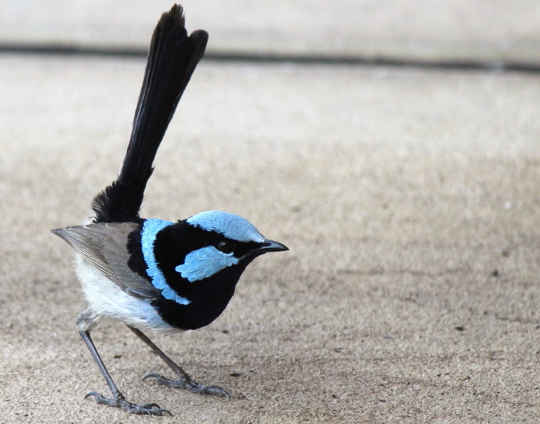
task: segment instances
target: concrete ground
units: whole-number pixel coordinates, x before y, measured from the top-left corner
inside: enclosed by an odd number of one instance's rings
[[[318,0],[279,0],[260,2],[249,0],[183,0],[189,28],[206,28],[211,34],[209,50],[233,50],[257,52],[364,55],[382,55],[405,59],[444,60],[452,59],[494,61],[526,59],[540,65],[540,31],[540,6],[536,0],[528,0],[471,2],[467,0],[338,0],[330,2]],[[129,0],[74,0],[70,1],[60,0],[7,0],[0,11],[0,41],[29,42],[54,42],[71,44],[111,46],[145,46],[160,13],[170,8],[172,0],[133,1]]]
[[[47,230],[83,221],[93,195],[116,176],[124,152],[144,67],[144,59],[2,56],[0,60],[2,151],[0,158],[0,258],[0,339],[1,423],[185,422],[190,423],[470,423],[537,423],[540,418],[540,195],[540,77],[534,74],[437,71],[364,67],[221,64],[203,62],[196,71],[166,135],[145,200],[142,216],[175,219],[214,207],[246,215],[266,235],[289,245],[290,252],[262,257],[246,271],[227,310],[217,321],[202,330],[176,335],[155,335],[153,340],[202,382],[222,385],[234,393],[231,400],[214,399],[165,388],[140,379],[148,371],[168,372],[161,362],[121,324],[106,320],[93,333],[97,347],[127,399],[137,402],[156,402],[176,416],[160,418],[132,416],[82,398],[89,391],[107,392],[105,384],[75,328],[75,318],[84,305],[72,267],[70,249]]]

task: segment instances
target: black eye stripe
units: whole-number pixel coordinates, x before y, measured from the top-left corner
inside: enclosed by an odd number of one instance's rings
[[[255,242],[241,242],[233,240],[222,238],[222,239],[215,241],[212,245],[221,251],[225,253],[229,253],[233,252],[234,256],[238,258],[242,257],[244,255],[251,250],[259,247],[259,244]]]
[[[228,245],[225,253],[233,253],[236,258],[240,258],[250,251],[260,247],[259,243],[252,241],[241,241],[229,239],[217,232],[204,230],[185,223],[185,221],[180,221],[176,224],[166,228],[157,235],[160,241],[155,243],[158,247],[156,255],[157,260],[165,267],[169,266],[172,269],[178,265],[178,261],[182,259],[191,252],[204,247],[212,246],[221,251],[225,248],[220,249],[218,244],[224,240]],[[181,245],[176,241],[181,240]]]
[[[219,240],[215,245],[216,248],[221,251],[225,253],[229,253],[234,252],[235,248],[233,242],[226,240]]]

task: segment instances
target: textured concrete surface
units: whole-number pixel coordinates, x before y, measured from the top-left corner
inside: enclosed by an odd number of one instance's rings
[[[218,0],[184,0],[190,28],[200,27],[211,31],[209,49],[257,52],[345,54],[369,56],[384,55],[402,58],[432,59],[519,60],[540,63],[540,5],[534,0],[472,2],[465,0],[436,1],[428,0],[407,1],[369,0],[340,0],[331,2],[315,0],[257,2],[252,0],[237,0],[225,2]],[[34,0],[3,1],[0,13],[0,41],[53,42],[101,45],[119,45],[146,46],[157,16],[172,5],[172,0],[130,1],[78,0],[74,1],[52,0],[45,2]]]
[[[540,78],[532,76],[360,68],[214,65],[204,63],[197,70],[169,130],[148,189],[143,215],[175,219],[212,207],[238,212],[252,220],[264,233],[291,246],[290,253],[262,257],[245,273],[225,314],[207,328],[177,336],[156,336],[154,341],[201,381],[222,385],[234,393],[232,401],[207,398],[140,381],[145,372],[167,370],[123,325],[106,321],[94,331],[95,341],[119,386],[133,402],[156,402],[176,415],[159,422],[292,423],[302,422],[399,423],[537,422],[540,418],[540,283],[540,120]],[[106,392],[106,387],[77,333],[74,320],[83,305],[68,246],[47,232],[51,228],[78,223],[85,217],[91,197],[116,175],[123,155],[144,66],[143,60],[0,58],[2,151],[0,158],[0,258],[0,367],[2,423],[43,423],[148,422],[154,419],[132,416],[82,399],[91,390]]]

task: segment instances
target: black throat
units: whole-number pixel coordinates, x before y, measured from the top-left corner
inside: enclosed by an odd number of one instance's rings
[[[183,329],[196,329],[208,325],[220,315],[227,305],[234,293],[236,285],[242,273],[250,261],[242,261],[237,264],[226,268],[207,278],[191,282],[182,277],[174,268],[183,263],[186,255],[195,250],[217,243],[224,237],[214,232],[209,232],[193,226],[183,221],[165,228],[158,233],[154,246],[154,253],[158,264],[169,286],[179,295],[191,301],[188,305],[181,305],[171,300],[160,298],[152,303],[165,321],[175,327]]]
[[[198,286],[191,288],[188,299],[192,302],[188,305],[181,305],[173,301],[161,297],[152,303],[157,309],[163,320],[174,327],[186,330],[200,328],[209,324],[213,321],[223,312],[233,295],[235,290],[236,285],[245,267],[241,268],[237,267],[225,269],[211,277],[194,283]]]

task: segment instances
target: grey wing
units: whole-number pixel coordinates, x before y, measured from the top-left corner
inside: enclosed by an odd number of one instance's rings
[[[139,229],[139,224],[133,223],[96,223],[82,226],[75,226],[52,230],[53,233],[68,242],[83,258],[126,292],[137,297],[148,298],[157,298],[161,292],[153,286],[149,281],[130,269],[128,265],[130,254],[127,248],[128,238],[130,233]]]

